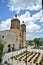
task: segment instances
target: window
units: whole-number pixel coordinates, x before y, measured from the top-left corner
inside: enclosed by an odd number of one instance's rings
[[[4,35],[2,35],[2,38],[4,38]]]
[[[16,28],[19,29],[19,27]]]
[[[21,37],[21,32],[20,35]]]
[[[19,49],[21,49],[21,42],[19,45]]]
[[[18,38],[16,38],[16,41],[18,41]]]

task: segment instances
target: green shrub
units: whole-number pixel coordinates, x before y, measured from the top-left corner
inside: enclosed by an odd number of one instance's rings
[[[3,52],[3,47],[4,47],[2,43],[0,41],[0,64],[2,62],[2,58]]]

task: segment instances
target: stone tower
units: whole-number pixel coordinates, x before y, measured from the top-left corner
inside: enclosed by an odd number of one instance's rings
[[[19,49],[20,43],[20,22],[18,18],[17,17],[16,15],[15,18],[11,20],[11,26],[10,30],[14,31],[16,35],[16,41],[15,44],[16,42],[15,48],[18,49]]]
[[[22,40],[22,47],[25,47],[26,45],[26,26],[23,22],[23,24],[21,24],[21,28]]]
[[[14,20],[13,18],[11,21],[11,29],[20,29],[20,23],[19,18],[18,20],[16,16]]]

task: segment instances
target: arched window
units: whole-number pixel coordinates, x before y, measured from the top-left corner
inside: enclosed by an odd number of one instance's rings
[[[4,38],[4,35],[2,35],[2,38]]]
[[[10,47],[10,44],[7,46]]]
[[[21,42],[19,45],[19,49],[21,49]]]

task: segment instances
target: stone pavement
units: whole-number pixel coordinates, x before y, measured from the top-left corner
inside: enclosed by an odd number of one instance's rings
[[[7,60],[9,59],[7,58],[11,58],[11,57],[21,53],[25,51],[27,49],[25,48],[17,51],[4,54],[2,63],[3,63]],[[31,52],[41,52],[39,53],[43,54],[43,50],[35,49],[30,49],[33,47],[28,47],[27,50]],[[25,65],[25,63],[20,61],[17,63],[17,61],[14,61],[15,64],[14,65]],[[36,65],[34,64],[27,64],[30,65]],[[24,64],[22,64],[22,63],[23,63]]]

